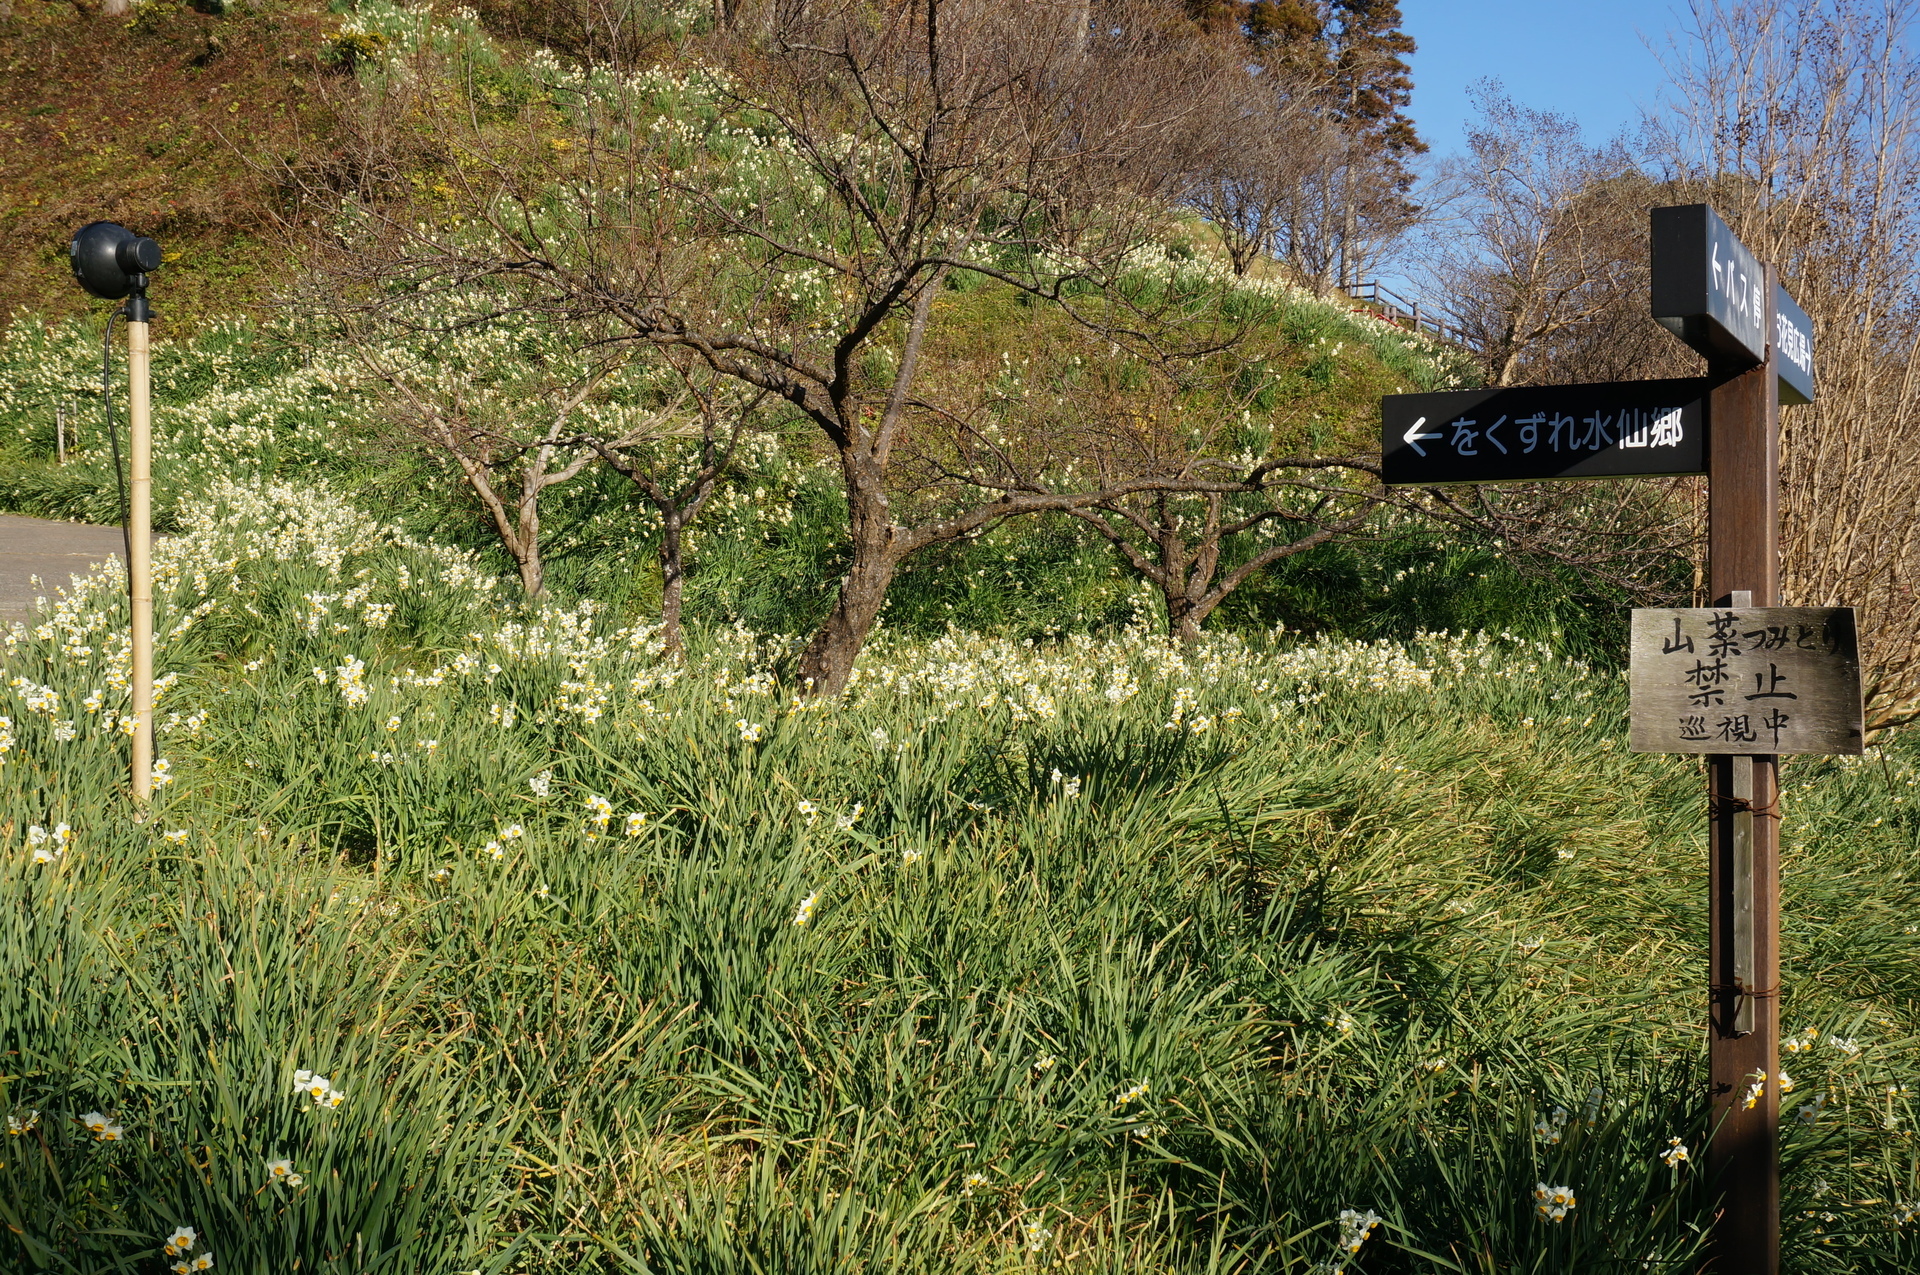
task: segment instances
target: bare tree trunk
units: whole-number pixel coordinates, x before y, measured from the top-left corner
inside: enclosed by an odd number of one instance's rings
[[[130,8],[129,0],[102,0],[100,11],[101,16],[110,18],[127,16]]]
[[[540,548],[541,525],[538,504],[544,485],[543,480],[550,448],[542,447],[535,450],[534,459],[522,481],[521,496],[518,504],[517,547],[514,552],[525,594],[529,600],[545,599],[544,566]]]
[[[1194,646],[1200,641],[1202,624],[1206,612],[1184,591],[1178,592],[1168,585],[1163,591],[1168,611],[1169,638],[1181,646]]]
[[[844,691],[855,660],[885,602],[887,590],[898,566],[898,558],[884,545],[856,545],[853,562],[839,592],[834,609],[803,653],[797,670],[809,694],[831,696]]]
[[[661,639],[663,643],[663,654],[669,657],[678,657],[683,649],[682,620],[684,585],[684,566],[681,527],[675,518],[669,517],[664,520],[658,557],[662,579],[661,616]]]
[[[468,483],[486,509],[501,543],[515,562],[526,598],[537,600],[545,596],[543,563],[539,548],[538,489],[526,494],[518,504],[518,524],[493,487],[484,461],[455,453]]]
[[[531,600],[540,600],[546,597],[544,582],[544,566],[536,541],[526,541],[524,551],[516,556],[516,563],[525,595]]]
[[[798,672],[809,694],[831,696],[843,692],[851,673],[852,665],[880,613],[901,558],[890,517],[890,507],[885,488],[885,470],[849,457],[843,469],[848,497],[853,558],[834,607],[801,656]]]

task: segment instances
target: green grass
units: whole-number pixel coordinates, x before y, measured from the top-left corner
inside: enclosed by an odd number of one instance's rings
[[[777,681],[791,641],[705,628],[686,666],[658,664],[646,629],[577,610],[517,615],[475,566],[319,498],[235,489],[162,549],[165,786],[145,820],[131,818],[113,709],[120,602],[99,580],[8,645],[10,748],[0,772],[0,1045],[7,1059],[0,1108],[34,1129],[1,1142],[0,1201],[15,1269],[150,1270],[171,1228],[191,1225],[227,1270],[556,1271],[1593,1271],[1690,1270],[1713,1204],[1701,1182],[1704,884],[1699,776],[1687,762],[1623,750],[1623,683],[1535,644],[1496,638],[1290,645],[1226,634],[1183,654],[1140,632],[1039,642],[968,636],[883,639],[843,701],[796,704]],[[1795,1101],[1832,1094],[1816,1121],[1788,1117],[1791,1270],[1906,1270],[1917,1254],[1896,1210],[1918,1195],[1911,1132],[1914,1060],[1915,773],[1899,748],[1883,760],[1796,762],[1789,770],[1785,1022],[1855,1042],[1794,1055]],[[1535,1183],[1571,1186],[1577,1207],[1557,1224],[1534,1213]],[[1345,1208],[1383,1219],[1355,1257],[1335,1244]],[[30,827],[75,830],[57,862],[33,863]],[[337,1108],[294,1093],[300,1068],[346,1091]],[[98,1110],[126,1135],[100,1143],[73,1119]],[[1697,1159],[1674,1169],[1657,1158],[1678,1135]],[[268,1179],[282,1157],[305,1179],[296,1190]]]

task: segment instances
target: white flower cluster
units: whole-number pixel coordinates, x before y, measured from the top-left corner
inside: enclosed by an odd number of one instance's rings
[[[169,1257],[176,1259],[168,1267],[175,1275],[189,1275],[193,1272],[210,1270],[214,1265],[214,1256],[210,1249],[206,1248],[196,1230],[187,1226],[178,1226],[163,1242],[163,1251]]]
[[[1795,1117],[1804,1126],[1810,1126],[1816,1123],[1833,1100],[1831,1092],[1821,1092],[1810,1099],[1802,1102],[1795,1108]]]
[[[1338,1243],[1349,1255],[1357,1254],[1375,1228],[1379,1226],[1383,1219],[1370,1210],[1362,1211],[1344,1207],[1336,1218],[1340,1231]]]
[[[1543,1219],[1557,1223],[1563,1221],[1577,1205],[1573,1189],[1569,1186],[1551,1186],[1543,1181],[1537,1183],[1533,1193],[1536,1210]]]
[[[32,862],[36,864],[50,864],[62,857],[75,838],[75,834],[69,825],[63,822],[49,830],[38,825],[30,825],[27,832],[27,844],[31,853]]]
[[[302,1175],[294,1171],[292,1159],[272,1159],[264,1161],[270,1182],[277,1185],[283,1185],[289,1188],[298,1188],[305,1183]]]
[[[293,1072],[293,1093],[310,1098],[313,1108],[338,1108],[348,1096],[346,1091],[337,1087],[326,1077],[302,1068]]]

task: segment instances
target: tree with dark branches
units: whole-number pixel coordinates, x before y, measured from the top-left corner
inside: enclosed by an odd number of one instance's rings
[[[928,0],[881,9],[862,4],[808,6],[726,52],[738,75],[710,68],[652,78],[555,71],[551,90],[566,123],[529,115],[516,127],[476,125],[479,113],[417,98],[429,134],[446,154],[433,218],[403,192],[358,199],[329,261],[339,303],[379,309],[401,294],[412,304],[486,280],[516,311],[615,329],[618,343],[680,353],[808,421],[836,465],[847,500],[847,569],[831,610],[798,659],[797,676],[815,693],[839,693],[903,560],[927,547],[977,534],[1011,517],[1111,505],[1150,490],[1228,495],[1268,484],[1282,460],[1201,474],[1184,454],[1088,472],[1057,431],[1029,437],[1018,418],[996,419],[982,378],[958,375],[974,297],[1011,296],[1036,325],[1058,319],[1118,360],[1166,370],[1214,359],[1241,337],[1214,281],[1166,254],[1170,206],[1200,167],[1217,162],[1206,103],[1240,67],[1229,43],[1200,40],[1171,0],[1107,6],[1096,29],[1078,30],[1069,10],[1036,10],[998,0]],[[1077,401],[1078,381],[1064,372],[1047,390],[1064,404]]]

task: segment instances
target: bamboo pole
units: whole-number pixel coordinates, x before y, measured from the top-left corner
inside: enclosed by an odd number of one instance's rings
[[[152,793],[153,740],[153,651],[154,639],[151,559],[150,324],[143,319],[128,321],[129,433],[130,455],[128,572],[131,607],[132,706],[135,722],[131,752],[132,785],[136,801],[146,802]]]

